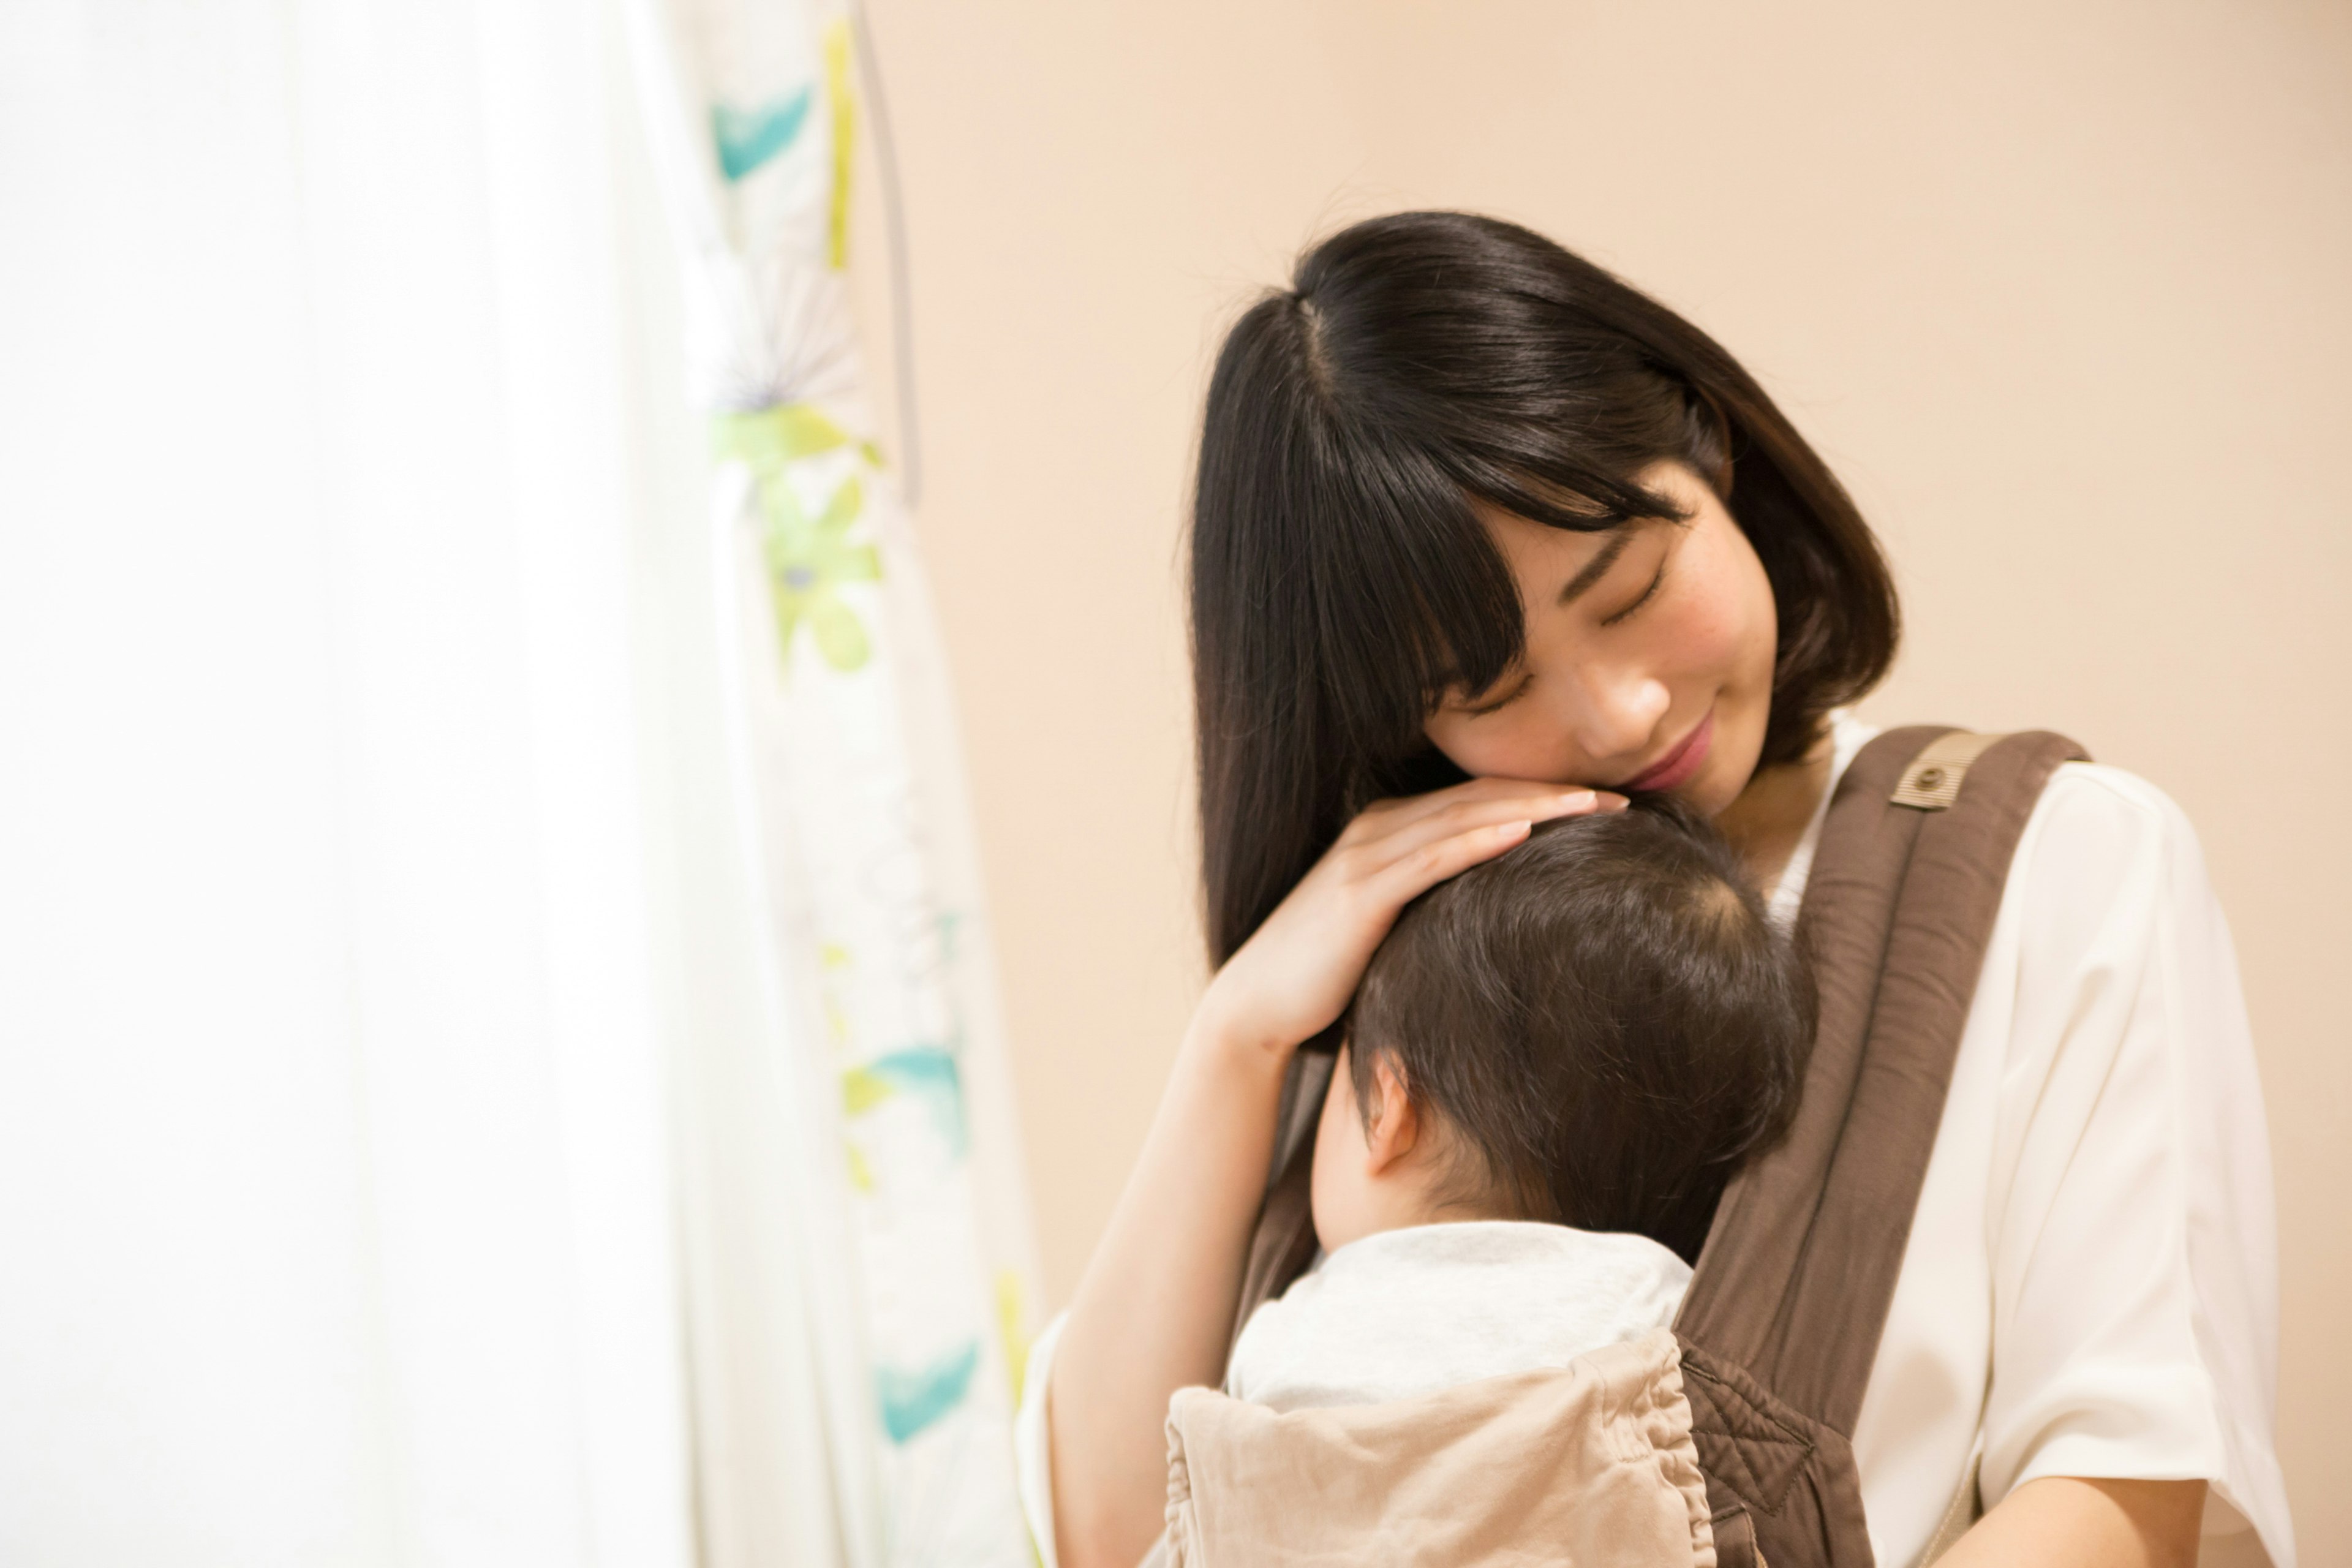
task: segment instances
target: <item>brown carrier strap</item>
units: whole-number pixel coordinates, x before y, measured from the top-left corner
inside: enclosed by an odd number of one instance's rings
[[[2070,740],[2042,731],[1992,738],[1930,727],[1892,731],[1867,744],[1841,778],[1817,847],[1798,924],[1820,991],[1820,1023],[1798,1115],[1788,1139],[1743,1170],[1726,1189],[1677,1322],[1698,1448],[1718,1518],[1725,1568],[1735,1568],[1749,1542],[1776,1568],[1864,1568],[1873,1562],[1849,1439],[1886,1319],[1958,1051],[2017,842],[2052,772],[2085,753]]]

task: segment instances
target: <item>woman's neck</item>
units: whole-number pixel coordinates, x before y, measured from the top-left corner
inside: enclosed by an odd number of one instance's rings
[[[1835,743],[1826,731],[1813,747],[1799,761],[1759,769],[1739,795],[1718,815],[1716,824],[1741,856],[1758,887],[1769,896],[1787,867],[1829,784]]]

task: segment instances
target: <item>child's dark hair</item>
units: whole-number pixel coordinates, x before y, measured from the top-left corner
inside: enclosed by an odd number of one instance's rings
[[[1662,797],[1623,812],[1540,824],[1523,845],[1433,889],[1407,908],[1370,963],[1346,1025],[1358,1104],[1370,1104],[1375,1062],[1389,1059],[1416,1105],[1438,1116],[1459,1143],[1450,1194],[1530,1219],[1650,1236],[1694,1262],[1726,1182],[1746,1158],[1777,1140],[1792,1116],[1815,1022],[1811,978],[1787,935],[1772,925],[1733,851],[1696,813]]]

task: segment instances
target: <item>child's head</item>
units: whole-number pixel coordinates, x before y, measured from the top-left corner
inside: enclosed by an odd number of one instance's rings
[[[1317,1228],[1326,1248],[1381,1229],[1438,1218],[1523,1218],[1647,1235],[1695,1259],[1722,1186],[1743,1158],[1777,1138],[1791,1117],[1814,1023],[1811,984],[1789,941],[1769,922],[1733,852],[1701,818],[1668,800],[1651,800],[1625,812],[1543,823],[1523,845],[1436,888],[1407,908],[1372,960],[1348,1016],[1345,1049],[1318,1127],[1312,1193]]]

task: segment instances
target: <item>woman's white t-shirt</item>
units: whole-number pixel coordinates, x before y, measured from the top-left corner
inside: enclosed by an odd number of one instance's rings
[[[2253,1529],[2275,1568],[2294,1568],[2294,1546],[2273,1440],[2277,1335],[2275,1233],[2267,1131],[2233,951],[2192,828],[2166,795],[2128,773],[2073,763],[2057,771],[2028,823],[2006,885],[1853,1442],[1876,1560],[1909,1565],[1932,1537],[1975,1458],[1988,1509],[2025,1481],[2045,1476],[2208,1480],[2207,1534]],[[1045,1568],[1055,1568],[1045,1395],[1059,1321],[1033,1347],[1015,1444],[1024,1502]],[[1819,812],[1773,895],[1778,917],[1797,909],[1822,823]],[[1843,716],[1834,724],[1836,773],[1876,731]]]

